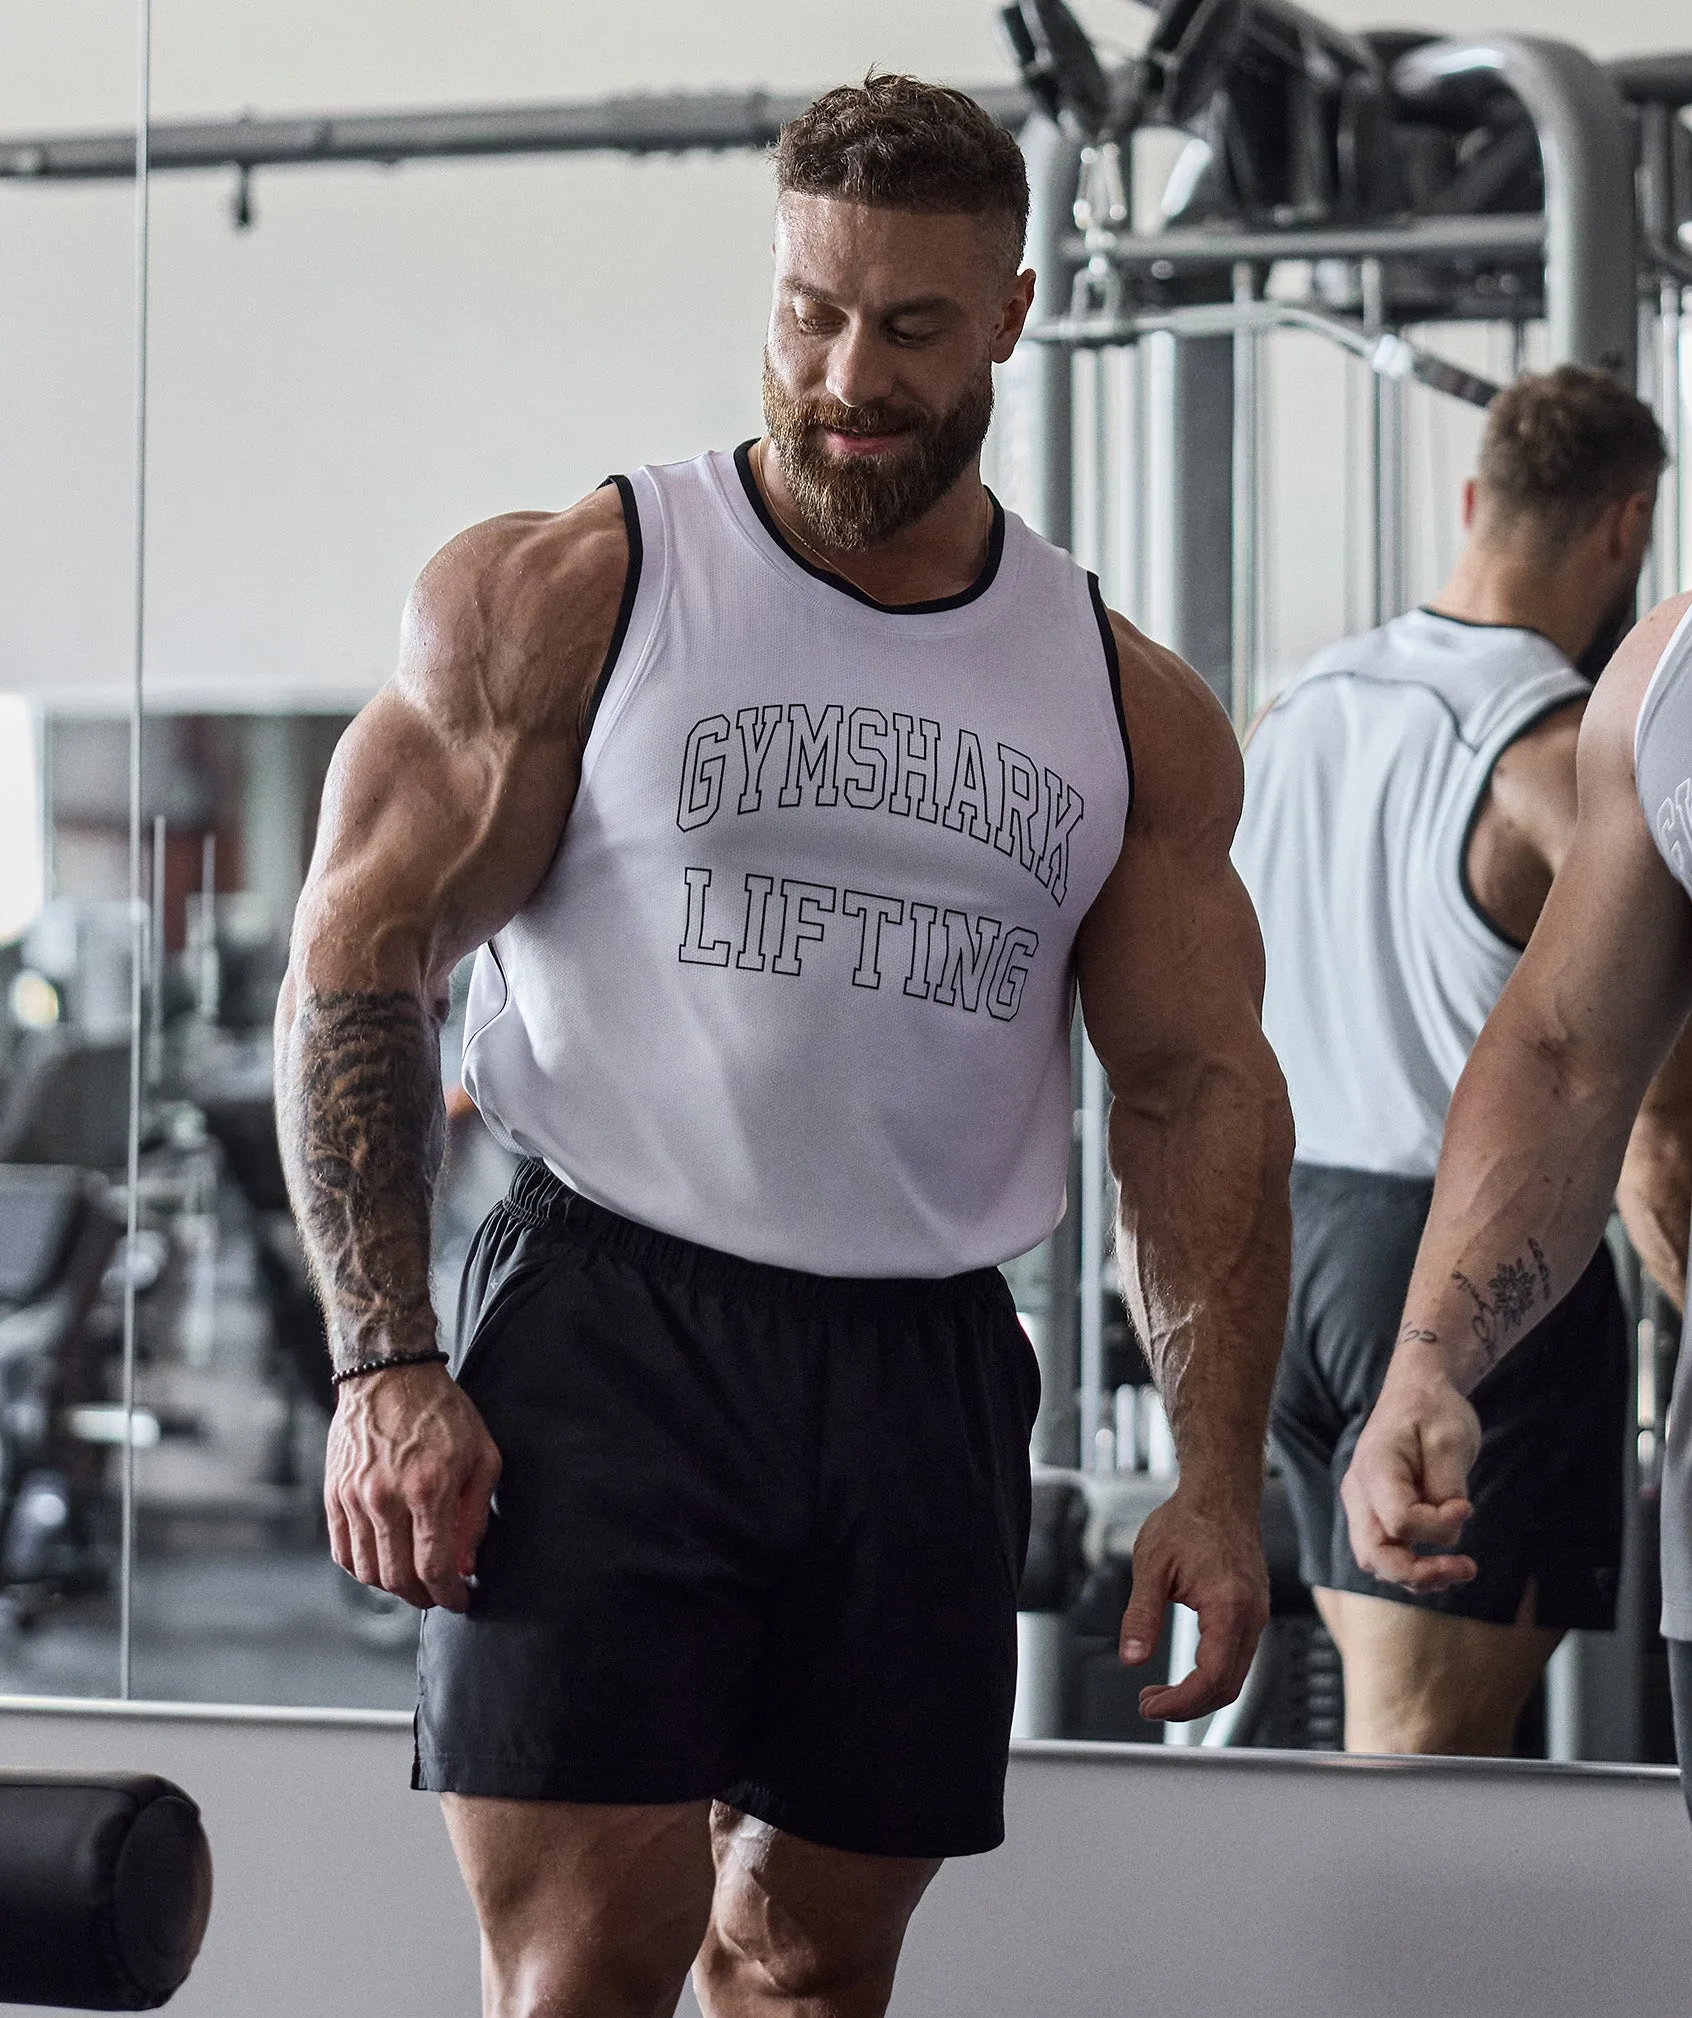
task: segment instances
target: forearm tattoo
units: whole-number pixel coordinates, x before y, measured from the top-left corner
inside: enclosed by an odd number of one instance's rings
[[[1471,1330],[1488,1371],[1501,1359],[1514,1335],[1524,1329],[1537,1311],[1542,1315],[1553,1303],[1551,1273],[1540,1245],[1531,1235],[1527,1242],[1528,1254],[1499,1262],[1482,1290],[1462,1271],[1453,1271],[1452,1280],[1471,1301]]]
[[[332,1358],[338,1367],[435,1343],[435,1321],[429,1295],[431,1201],[444,1145],[444,1115],[435,1022],[415,996],[404,991],[306,993],[297,1009],[278,1077],[279,1124],[293,1204],[327,1316]]]

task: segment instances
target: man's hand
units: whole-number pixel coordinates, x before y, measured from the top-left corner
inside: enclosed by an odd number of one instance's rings
[[[460,1613],[468,1608],[468,1586],[502,1461],[474,1405],[440,1364],[423,1364],[366,1375],[342,1385],[328,1443],[325,1501],[334,1560],[364,1583],[387,1590],[421,1609],[435,1604]]]
[[[1256,1499],[1220,1511],[1188,1487],[1178,1486],[1173,1496],[1146,1519],[1134,1547],[1132,1596],[1121,1626],[1120,1657],[1126,1666],[1140,1665],[1151,1656],[1171,1601],[1183,1603],[1199,1616],[1200,1637],[1194,1672],[1173,1686],[1149,1687],[1140,1692],[1140,1713],[1149,1720],[1184,1722],[1218,1710],[1238,1697],[1269,1615],[1269,1594]]]
[[[1468,1474],[1480,1447],[1481,1431],[1475,1411],[1447,1376],[1435,1347],[1410,1338],[1399,1345],[1380,1396],[1363,1431],[1341,1487],[1354,1557],[1366,1572],[1420,1594],[1438,1592],[1473,1579],[1478,1570],[1473,1558],[1453,1552],[1473,1508],[1466,1495]]]

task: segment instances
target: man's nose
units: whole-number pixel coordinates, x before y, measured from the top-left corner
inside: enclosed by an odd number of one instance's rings
[[[894,390],[894,373],[889,348],[865,327],[855,324],[847,328],[830,348],[826,385],[830,395],[843,406],[863,406],[888,398]]]

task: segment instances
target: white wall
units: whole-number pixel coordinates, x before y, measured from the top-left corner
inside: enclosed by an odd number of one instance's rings
[[[753,432],[766,270],[768,171],[753,157],[643,163],[608,159],[271,172],[257,181],[258,228],[232,232],[224,176],[161,177],[155,186],[150,668],[157,693],[251,707],[285,692],[328,699],[364,694],[388,669],[398,605],[420,562],[459,526],[503,507],[561,505],[611,470]],[[1007,77],[992,31],[995,0],[647,0],[241,0],[156,0],[155,106],[160,116],[569,97],[632,88],[826,84],[880,63],[967,82]],[[0,687],[117,689],[128,660],[131,226],[129,188],[3,185],[0,208]],[[0,132],[128,124],[132,102],[132,0],[11,0],[0,16]],[[1481,21],[1572,37],[1601,53],[1683,44],[1692,35],[1683,0],[1498,0]],[[1427,0],[1389,14],[1449,31],[1476,27],[1474,0]],[[1147,17],[1121,0],[1089,0],[1082,10],[1095,28],[1132,43]],[[1359,25],[1380,17],[1368,0],[1326,0],[1329,17]],[[1331,621],[1321,597],[1295,640]]]
[[[1596,2013],[1685,2011],[1692,1967],[1686,1819],[1672,1773],[1468,1762],[1323,1760],[1144,1747],[1024,1747],[1010,1766],[1006,1848],[947,1868],[914,1921],[892,2018],[1492,2018],[1596,2018]],[[312,1720],[158,1712],[31,1711],[0,1707],[0,1767],[160,1771],[201,1802],[215,1861],[215,1907],[202,1958],[172,2009],[184,2018],[469,2018],[476,2007],[476,1934],[433,1801],[406,1791],[410,1737],[399,1720]]]

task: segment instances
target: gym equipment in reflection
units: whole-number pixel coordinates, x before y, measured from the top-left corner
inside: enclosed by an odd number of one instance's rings
[[[197,1806],[179,1786],[153,1775],[79,1775],[9,1772],[0,1775],[0,2003],[96,2011],[140,2011],[166,2004],[190,1974],[209,1921],[213,1883],[210,1851]]]
[[[104,1446],[84,1435],[102,1401],[99,1330],[92,1321],[119,1233],[99,1174],[84,1168],[0,1162],[0,1594],[17,1620],[27,1618],[50,1597],[103,1586],[106,1574],[93,1529],[104,1484]],[[39,1079],[25,1079],[25,1091],[33,1091]]]
[[[321,1451],[333,1400],[322,1320],[288,1204],[275,1125],[269,1039],[290,916],[328,757],[345,718],[178,718],[150,723],[147,952],[140,983],[145,1029],[136,1237],[123,1239],[131,941],[127,906],[102,894],[118,877],[122,836],[104,782],[123,724],[89,717],[46,722],[43,755],[57,893],[19,942],[0,954],[0,1256],[0,1677],[10,1690],[112,1693],[112,1632],[120,1606],[121,1464],[126,1432],[135,1450],[142,1676],[151,1693],[399,1703],[408,1698],[417,1614],[400,1600],[359,1585],[329,1564],[321,1530]],[[473,1227],[509,1179],[509,1161],[456,1098],[438,1215],[436,1279],[447,1322]],[[135,1298],[138,1382],[133,1420],[122,1407],[122,1307]],[[455,1080],[463,987],[443,1038],[447,1079]],[[206,1594],[208,1576],[228,1586],[226,1622]]]
[[[1041,528],[1099,571],[1108,598],[1198,667],[1243,732],[1269,691],[1268,615],[1276,550],[1267,394],[1283,340],[1303,345],[1303,396],[1346,418],[1344,437],[1327,446],[1344,512],[1335,547],[1362,563],[1354,629],[1407,607],[1415,513],[1410,441],[1438,427],[1437,407],[1477,407],[1532,357],[1597,365],[1640,385],[1676,451],[1683,436],[1683,296],[1692,274],[1692,54],[1598,64],[1573,47],[1534,37],[1340,33],[1284,0],[1165,0],[1138,57],[1108,62],[1061,0],[1018,0],[1001,18],[1039,116],[1023,128],[1034,198],[1029,259],[1041,279],[1028,340],[1006,373],[1005,422]],[[1072,1678],[1091,1625],[1079,1594],[1109,1559],[1098,1538],[1122,1489],[1116,1401],[1125,1318],[1107,1240],[1112,1193],[1105,1157],[1103,1072],[1078,1039],[1074,1208],[1024,1297],[1051,1398],[1036,1430],[1036,1459],[1085,1495],[1090,1511],[1067,1627],[1024,1638],[1046,1734],[1113,1735],[1107,1715],[1079,1707]],[[1540,1715],[1552,1756],[1669,1759],[1654,1589],[1656,1397],[1679,1342],[1671,1312],[1626,1256],[1640,1346],[1640,1418],[1627,1452],[1632,1510],[1620,1625],[1612,1640],[1582,1635],[1559,1653]],[[1278,1717],[1313,1737],[1335,1721],[1337,1674],[1330,1647],[1280,1579],[1262,1665],[1280,1667]],[[1685,581],[1682,479],[1666,482],[1644,594],[1655,601]],[[1209,1742],[1253,1742],[1256,1674],[1226,1736]],[[1486,373],[1443,353],[1483,342],[1494,361]],[[1149,138],[1161,129],[1174,165],[1161,172]],[[1264,1526],[1273,1552],[1276,1482],[1271,1479]]]

